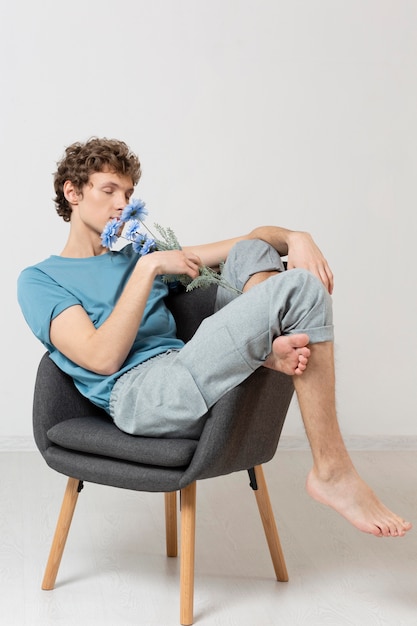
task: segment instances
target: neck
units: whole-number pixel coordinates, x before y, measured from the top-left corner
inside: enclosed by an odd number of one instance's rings
[[[108,252],[108,248],[103,247],[102,245],[100,236],[88,236],[80,237],[79,232],[76,237],[72,231],[71,232],[68,239],[60,255],[60,256],[72,258],[86,258],[94,256],[99,256]]]

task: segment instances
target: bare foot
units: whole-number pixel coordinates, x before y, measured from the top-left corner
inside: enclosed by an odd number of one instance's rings
[[[367,484],[361,478],[353,467],[336,478],[331,478],[325,481],[321,480],[314,468],[307,477],[306,488],[309,495],[319,502],[331,507],[344,517],[359,530],[372,534],[378,537],[387,537],[404,536],[407,531],[411,529],[412,525],[395,514],[384,506]]]
[[[272,350],[264,362],[264,366],[281,372],[288,375],[301,375],[305,370],[307,366],[310,353],[310,349],[306,346],[309,342],[309,338],[307,334],[303,334],[282,335],[276,338],[272,344]]]

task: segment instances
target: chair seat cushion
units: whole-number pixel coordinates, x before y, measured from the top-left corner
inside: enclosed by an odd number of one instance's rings
[[[98,416],[87,416],[65,420],[55,425],[47,431],[48,439],[53,443],[63,448],[100,456],[104,456],[147,465],[169,467],[183,467],[188,466],[194,454],[198,441],[187,439],[173,439],[155,438],[134,436],[124,433],[111,422]]]

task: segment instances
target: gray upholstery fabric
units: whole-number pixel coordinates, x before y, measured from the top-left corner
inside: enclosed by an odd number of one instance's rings
[[[191,338],[204,318],[212,314],[214,311],[217,287],[213,285],[206,289],[197,289],[187,293],[183,292],[169,295],[166,301],[176,321],[177,329],[177,335],[185,342]]]
[[[56,446],[51,446],[45,455],[45,459],[49,466],[63,474],[83,481],[140,491],[159,492],[174,491],[180,489],[180,481],[184,470],[177,468],[164,468],[123,461],[92,455],[88,455],[60,448]]]
[[[142,437],[134,437],[121,431],[111,423],[97,416],[88,416],[68,419],[53,426],[47,433],[48,439],[55,444],[67,449],[135,462],[167,467],[181,467],[189,464],[197,446],[197,442],[193,440],[181,439],[160,439],[154,440]]]
[[[207,420],[192,461],[181,480],[181,488],[198,479],[213,477],[253,467],[267,462],[272,459],[276,451],[284,422],[293,393],[292,378],[261,367],[244,382],[224,396],[212,409]]]
[[[68,476],[91,482],[144,491],[172,491],[183,487],[198,479],[211,477],[249,468],[269,461],[275,453],[293,391],[291,378],[264,368],[258,370],[243,383],[223,397],[211,410],[199,441],[183,439],[160,439],[131,436],[121,432],[113,423],[110,417],[80,395],[70,378],[61,372],[45,353],[40,363],[35,386],[33,410],[33,425],[36,444],[50,467]],[[185,341],[191,337],[203,318],[214,311],[215,288],[173,295],[168,298],[168,303],[176,318],[178,333]]]

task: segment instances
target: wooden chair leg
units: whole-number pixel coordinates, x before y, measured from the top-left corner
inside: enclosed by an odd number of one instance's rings
[[[68,534],[79,493],[80,480],[73,478],[69,478],[63,500],[58,520],[43,579],[42,586],[42,590],[52,590],[54,587],[63,552],[64,550]]]
[[[180,623],[184,626],[190,626],[193,622],[194,584],[195,541],[196,501],[196,482],[195,482],[181,490],[181,546],[180,579]]]
[[[177,493],[175,492],[164,493],[165,499],[165,511],[166,533],[166,549],[168,557],[177,557],[178,553],[177,536]]]
[[[254,492],[264,529],[274,568],[277,580],[281,582],[288,582],[288,575],[284,557],[277,529],[266,483],[262,466],[260,465],[254,468],[257,484],[257,488]]]

